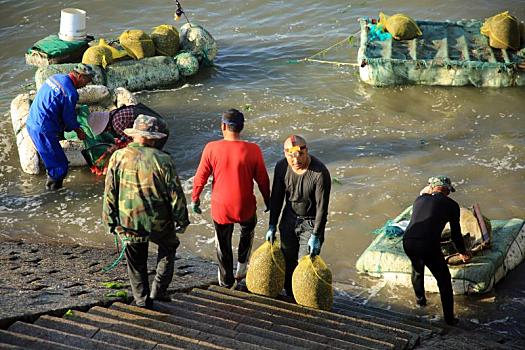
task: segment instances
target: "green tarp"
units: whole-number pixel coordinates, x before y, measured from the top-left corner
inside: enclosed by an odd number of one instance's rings
[[[87,48],[89,42],[85,40],[77,41],[66,41],[62,40],[56,35],[50,35],[38,41],[29,49],[27,51],[28,54],[35,50],[45,53],[49,58],[54,57],[63,56],[75,52],[83,47]]]
[[[91,162],[93,162],[99,158],[106,150],[109,146],[107,145],[116,143],[112,134],[108,132],[103,133],[99,135],[93,135],[92,131],[88,124],[87,119],[90,113],[89,109],[87,105],[81,105],[77,110],[77,120],[86,134],[86,138],[84,141],[84,145],[87,150],[84,154],[91,159]],[[76,141],[79,140],[75,131],[65,132],[64,136],[66,140],[72,140]]]

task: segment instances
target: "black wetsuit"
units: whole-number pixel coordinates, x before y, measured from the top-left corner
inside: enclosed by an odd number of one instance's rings
[[[412,216],[403,238],[403,247],[412,264],[412,282],[418,303],[426,303],[424,284],[424,269],[426,265],[436,279],[440,293],[444,316],[446,321],[452,321],[454,317],[453,294],[451,276],[440,246],[441,234],[447,222],[450,222],[451,237],[458,251],[462,254],[466,252],[461,232],[460,221],[460,208],[456,201],[438,192],[431,194],[423,194],[414,201]]]
[[[288,295],[292,295],[291,281],[293,272],[297,264],[298,258],[308,254],[308,241],[312,233],[316,234],[323,244],[325,227],[327,220],[329,198],[331,187],[331,180],[329,172],[323,163],[311,155],[311,162],[305,173],[300,175],[295,173],[284,158],[277,162],[275,169],[271,195],[270,225],[276,226],[285,200],[285,205],[279,225],[279,230],[281,238],[281,248],[286,261],[286,269],[285,288]]]

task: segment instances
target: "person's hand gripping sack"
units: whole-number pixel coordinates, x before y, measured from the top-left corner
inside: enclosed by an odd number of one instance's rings
[[[308,248],[311,258],[320,254],[321,244],[320,240],[318,236],[312,233],[308,242]]]
[[[266,236],[266,240],[270,242],[272,245],[275,240],[276,236],[276,229],[275,225],[269,225],[268,232],[267,230]]]

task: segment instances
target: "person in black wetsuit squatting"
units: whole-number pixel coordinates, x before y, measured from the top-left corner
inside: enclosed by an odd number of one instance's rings
[[[298,263],[298,259],[308,254],[312,256],[319,255],[324,238],[324,234],[328,211],[329,198],[331,187],[331,180],[329,172],[325,165],[315,157],[309,155],[306,141],[301,136],[291,135],[284,143],[284,150],[285,158],[278,161],[275,167],[270,203],[270,213],[269,228],[265,238],[272,243],[275,238],[276,229],[284,200],[285,204],[279,225],[279,230],[281,237],[281,249],[285,258],[286,265],[285,274],[285,289],[288,296],[292,298],[292,278],[293,272]]]
[[[455,325],[459,321],[454,315],[453,292],[450,273],[440,246],[441,234],[447,222],[450,222],[451,236],[460,258],[465,262],[469,260],[471,256],[466,250],[462,237],[460,223],[460,208],[457,202],[448,197],[451,192],[456,192],[447,176],[435,176],[428,179],[428,185],[415,200],[410,221],[403,238],[403,247],[412,264],[412,283],[416,297],[416,304],[423,308],[426,304],[424,285],[424,269],[426,265],[437,281],[440,294],[445,322],[450,325]]]

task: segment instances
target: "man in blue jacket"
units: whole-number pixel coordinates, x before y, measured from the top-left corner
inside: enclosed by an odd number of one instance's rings
[[[59,141],[64,131],[75,131],[80,140],[84,140],[86,136],[77,119],[75,107],[79,97],[77,89],[84,87],[91,82],[95,74],[94,70],[89,65],[79,64],[68,74],[56,74],[47,79],[38,91],[32,104],[26,124],[27,131],[44,163],[47,173],[46,189],[51,190],[56,190],[62,187],[63,180],[66,176],[68,171],[68,161]]]

